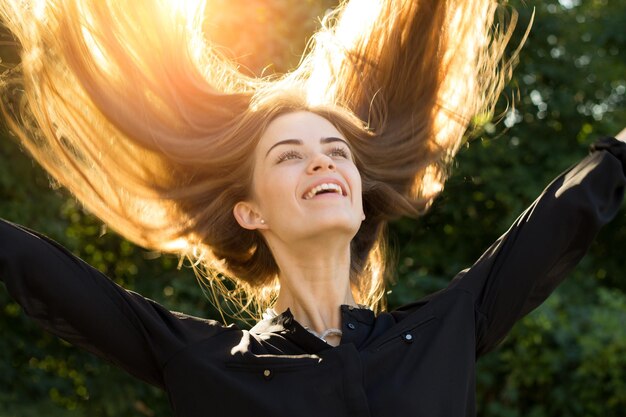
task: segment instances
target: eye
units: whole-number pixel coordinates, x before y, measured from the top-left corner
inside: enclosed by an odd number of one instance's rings
[[[348,150],[346,148],[342,147],[335,147],[335,148],[330,149],[329,156],[335,157],[339,157],[343,158],[348,159],[350,158],[350,154]]]
[[[301,159],[301,157],[300,153],[294,150],[289,150],[284,152],[283,152],[276,157],[276,162],[277,164],[287,160],[296,159]]]

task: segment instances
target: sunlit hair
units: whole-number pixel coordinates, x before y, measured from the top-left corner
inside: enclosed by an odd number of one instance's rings
[[[356,301],[377,310],[384,306],[384,267],[383,228],[388,220],[404,215],[423,214],[443,187],[449,166],[474,118],[487,120],[512,68],[502,57],[515,22],[511,18],[506,29],[494,23],[499,6],[490,0],[364,0],[344,2],[326,18],[296,70],[273,79],[245,76],[202,35],[204,1],[140,1],[18,0],[0,2],[0,17],[22,47],[21,63],[3,78],[3,111],[13,132],[34,157],[61,184],[69,189],[86,208],[123,236],[142,246],[188,257],[207,280],[206,285],[256,315],[272,303],[278,293],[277,264],[259,233],[241,229],[232,215],[233,204],[249,197],[254,149],[266,126],[279,115],[305,109],[327,118],[350,141],[363,182],[364,209],[368,217],[352,242],[351,282]],[[214,292],[216,305],[223,305]]]

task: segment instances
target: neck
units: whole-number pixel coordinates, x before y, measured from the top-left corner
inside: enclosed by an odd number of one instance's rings
[[[357,306],[350,287],[350,248],[349,243],[340,247],[334,247],[328,244],[307,248],[299,244],[297,249],[284,247],[278,250],[275,246],[272,249],[280,270],[279,278],[281,289],[274,308],[279,314],[289,308],[297,321],[304,326],[319,333],[331,328],[341,329],[341,321],[340,306],[344,304]]]

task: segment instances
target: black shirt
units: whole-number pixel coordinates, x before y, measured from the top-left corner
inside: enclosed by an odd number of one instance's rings
[[[249,331],[167,310],[160,305],[133,292],[125,290],[45,236],[13,224],[0,220],[0,278],[23,309],[47,330],[102,357],[147,382],[166,390],[176,417],[233,416],[284,417],[394,416],[455,417],[475,415],[475,358],[493,349],[518,319],[540,304],[583,256],[600,227],[615,216],[621,204],[626,180],[626,145],[613,139],[598,141],[591,154],[556,178],[530,207],[524,211],[507,232],[492,245],[472,267],[458,273],[447,288],[424,299],[377,316],[368,309],[341,307],[343,335],[339,346],[333,348],[303,328],[288,310],[276,317],[261,321]]]

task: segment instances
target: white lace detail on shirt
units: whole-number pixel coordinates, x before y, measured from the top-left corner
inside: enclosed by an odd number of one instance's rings
[[[313,330],[305,326],[302,326],[309,332],[319,338],[323,341],[326,342],[325,338],[332,335],[342,336],[342,330],[335,328],[330,328],[326,330],[320,334]],[[262,315],[263,320],[271,319],[278,316],[277,312],[272,308],[268,308]]]

